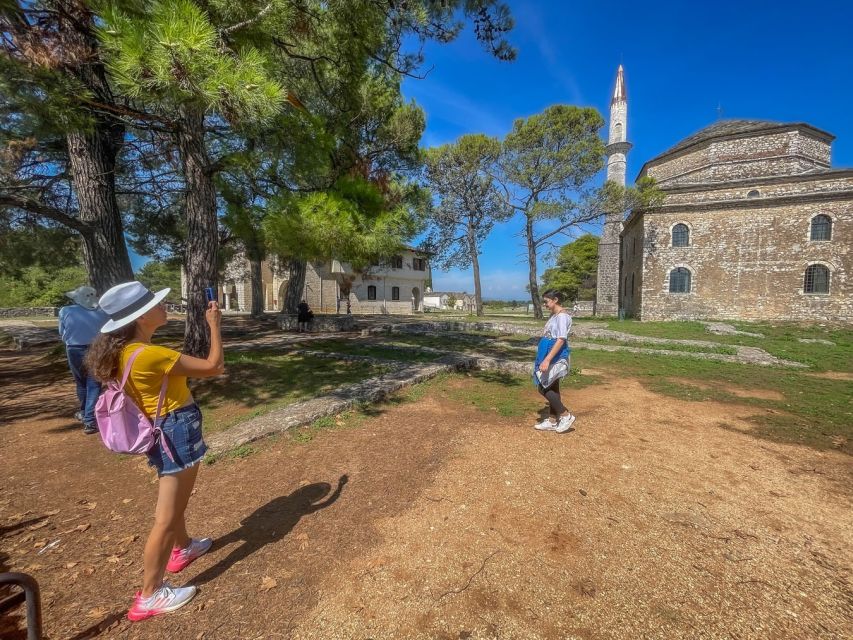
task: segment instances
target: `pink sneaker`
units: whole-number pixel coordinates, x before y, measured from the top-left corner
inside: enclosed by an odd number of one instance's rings
[[[178,547],[173,548],[167,565],[166,570],[172,573],[177,573],[181,571],[199,557],[205,554],[211,547],[213,543],[212,539],[208,538],[197,539],[193,538],[187,547],[182,549]]]
[[[189,602],[196,594],[198,589],[194,586],[184,587],[173,587],[166,581],[148,598],[142,598],[141,592],[137,592],[132,606],[127,613],[128,619],[132,621],[140,621],[159,614],[175,611]]]

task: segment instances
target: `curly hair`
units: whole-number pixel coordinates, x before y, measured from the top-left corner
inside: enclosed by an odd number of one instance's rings
[[[120,356],[123,349],[135,337],[135,321],[110,333],[102,333],[97,336],[88,349],[85,360],[85,365],[88,370],[95,378],[104,383],[118,379],[120,374],[119,370]]]

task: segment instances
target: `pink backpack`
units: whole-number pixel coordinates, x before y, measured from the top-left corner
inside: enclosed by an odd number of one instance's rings
[[[130,375],[133,363],[145,347],[140,347],[132,355],[127,364],[120,384],[116,381],[110,381],[98,399],[95,410],[95,418],[102,439],[107,448],[117,453],[144,454],[151,450],[162,436],[162,430],[155,424],[160,415],[169,376],[164,375],[153,424],[146,414],[138,408],[129,395],[124,392],[124,388]],[[165,448],[170,458],[174,459],[168,444]]]

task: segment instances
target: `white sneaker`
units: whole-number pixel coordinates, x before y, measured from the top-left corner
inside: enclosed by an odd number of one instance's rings
[[[552,431],[556,430],[557,423],[551,421],[551,420],[547,418],[534,425],[534,429],[542,431]]]
[[[133,605],[128,612],[127,617],[132,621],[139,621],[157,615],[174,611],[186,605],[196,594],[197,590],[196,586],[180,587],[173,587],[166,581],[148,598],[143,598],[140,592],[136,594]]]
[[[570,414],[562,417],[554,430],[558,433],[564,433],[569,431],[576,419],[576,415]]]

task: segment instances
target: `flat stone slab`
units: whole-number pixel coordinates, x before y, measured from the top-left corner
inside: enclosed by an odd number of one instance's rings
[[[836,343],[829,340],[823,339],[818,339],[798,338],[797,341],[801,343],[810,344],[821,344],[829,346],[836,346]]]
[[[775,357],[760,348],[737,346],[737,355],[656,349],[583,342],[572,342],[574,347],[613,352],[619,351],[694,358],[698,359],[711,360],[741,364],[752,364],[764,366],[779,366],[793,368],[808,368],[808,365]]]
[[[740,331],[730,324],[718,322],[703,322],[706,328],[706,331],[719,335],[742,335],[750,337],[764,338],[764,334]]]
[[[0,332],[11,338],[15,349],[20,350],[28,347],[45,345],[62,342],[56,330],[37,326],[25,323],[18,324],[14,323],[4,323],[0,328]]]

